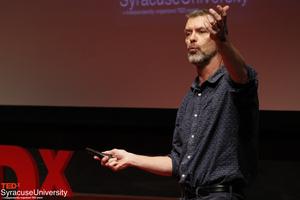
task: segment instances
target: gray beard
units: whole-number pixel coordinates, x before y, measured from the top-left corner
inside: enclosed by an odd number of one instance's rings
[[[202,49],[199,46],[199,52],[188,52],[188,58],[189,62],[194,64],[197,65],[202,65],[209,62],[213,56],[214,57],[216,55],[218,51],[217,46],[216,47],[214,51],[210,53],[206,53],[200,50]]]

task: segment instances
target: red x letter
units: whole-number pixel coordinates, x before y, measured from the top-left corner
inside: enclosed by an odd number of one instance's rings
[[[72,151],[58,151],[57,155],[55,157],[55,153],[54,150],[39,149],[40,153],[45,163],[48,170],[48,174],[41,188],[41,190],[45,189],[47,191],[52,191],[56,189],[57,191],[64,190],[62,191],[67,191],[67,195],[65,196],[71,197],[69,196],[74,196],[72,191],[64,174],[64,171],[73,153]]]

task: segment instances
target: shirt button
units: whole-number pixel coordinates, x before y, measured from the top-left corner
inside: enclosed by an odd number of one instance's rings
[[[193,138],[194,138],[194,135],[190,136]]]
[[[188,156],[188,159],[192,158],[190,157],[192,156]]]
[[[196,117],[199,115],[195,114],[193,115]]]
[[[182,174],[183,179],[185,176],[185,174]]]
[[[198,93],[198,96],[201,96],[201,93]]]

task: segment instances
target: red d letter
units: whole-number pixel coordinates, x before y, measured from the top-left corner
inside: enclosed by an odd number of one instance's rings
[[[21,147],[16,146],[4,145],[0,145],[0,153],[1,151],[0,158],[0,182],[3,183],[3,167],[5,166],[9,167],[13,169],[17,177],[19,183],[21,183],[21,187],[18,188],[19,191],[33,190],[37,190],[39,187],[39,178],[37,166],[34,159],[30,153],[25,149]],[[26,195],[22,195],[23,198]]]

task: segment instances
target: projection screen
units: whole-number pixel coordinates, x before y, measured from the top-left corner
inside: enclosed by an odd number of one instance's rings
[[[279,0],[120,0],[53,0],[49,1],[35,0],[0,0],[0,105],[61,106],[102,107],[163,108],[178,108],[183,97],[189,90],[191,84],[196,76],[196,68],[188,62],[183,30],[186,22],[185,13],[200,8],[215,8],[218,4],[231,6],[228,13],[229,38],[242,54],[248,64],[258,70],[260,110],[300,110],[300,60],[298,56],[300,44],[299,40],[300,0],[283,1]]]

